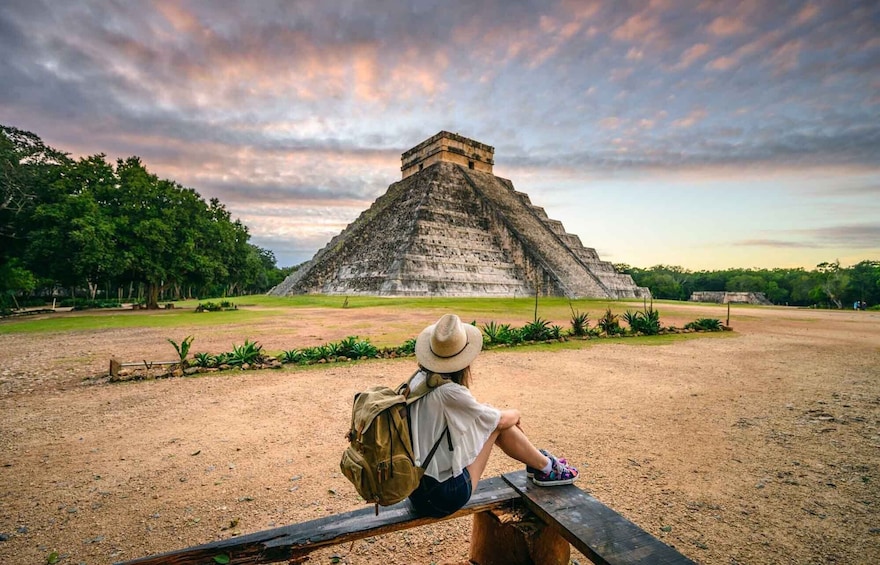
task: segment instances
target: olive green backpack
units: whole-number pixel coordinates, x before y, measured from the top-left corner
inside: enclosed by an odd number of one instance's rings
[[[409,420],[409,406],[430,392],[435,387],[429,387],[427,381],[436,386],[451,381],[435,379],[440,375],[432,375],[418,390],[410,390],[410,379],[395,389],[384,386],[375,386],[355,395],[352,412],[351,425],[347,437],[350,443],[344,452],[340,464],[341,471],[353,484],[360,495],[369,503],[375,503],[377,514],[379,505],[386,506],[398,503],[406,498],[417,488],[426,468],[433,457],[445,434],[451,451],[452,445],[447,427],[436,442],[421,466],[415,464]]]

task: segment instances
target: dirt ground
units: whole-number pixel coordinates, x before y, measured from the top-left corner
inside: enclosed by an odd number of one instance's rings
[[[734,308],[731,332],[655,345],[636,345],[623,340],[594,340],[577,349],[540,352],[527,348],[485,351],[474,364],[474,396],[499,408],[518,407],[523,411],[523,427],[535,443],[567,458],[582,471],[579,486],[698,563],[717,564],[880,563],[880,313],[766,308]],[[110,356],[133,360],[168,356],[167,330],[138,329],[0,336],[0,564],[42,564],[56,551],[62,564],[102,564],[162,552],[359,508],[363,504],[338,469],[353,393],[375,383],[395,385],[412,372],[414,359],[331,365],[322,368],[226,373],[211,376],[113,384],[82,381],[105,370]],[[359,541],[312,554],[312,563],[331,563],[334,553],[343,564],[463,563],[467,560],[470,518]],[[337,329],[327,329],[318,309],[268,323],[255,338],[269,350],[334,341],[352,333],[375,337],[389,328],[415,333],[438,316],[354,309],[333,314],[352,318]],[[662,323],[679,325],[705,315],[725,319],[718,307],[681,304],[661,306]],[[213,333],[198,327],[197,351],[221,351],[244,338],[226,325]],[[498,452],[490,460],[487,476],[519,468]]]

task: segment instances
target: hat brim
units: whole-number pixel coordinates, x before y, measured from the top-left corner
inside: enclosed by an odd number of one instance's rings
[[[436,324],[427,327],[421,332],[416,341],[415,350],[416,358],[422,367],[436,373],[453,373],[461,370],[469,366],[479,354],[482,348],[482,332],[472,324],[462,323],[467,335],[467,344],[461,352],[454,356],[445,358],[436,356],[431,349],[430,342]]]

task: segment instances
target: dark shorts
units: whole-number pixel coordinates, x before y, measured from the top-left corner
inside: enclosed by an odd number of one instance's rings
[[[419,486],[409,497],[413,506],[419,514],[431,517],[443,517],[455,512],[466,504],[471,496],[472,483],[468,470],[464,469],[460,475],[441,482],[429,476],[423,476]]]

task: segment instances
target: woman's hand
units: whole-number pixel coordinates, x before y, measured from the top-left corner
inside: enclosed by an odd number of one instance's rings
[[[519,410],[515,409],[501,410],[501,416],[496,430],[504,430],[516,426],[521,428],[521,415]]]

